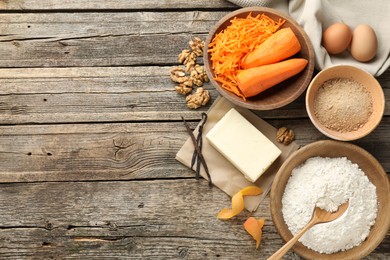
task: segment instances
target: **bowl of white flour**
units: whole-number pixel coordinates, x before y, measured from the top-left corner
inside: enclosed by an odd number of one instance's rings
[[[329,211],[334,211],[345,201],[349,200],[349,208],[341,217],[331,222],[316,225],[307,231],[294,246],[293,250],[301,256],[308,259],[360,259],[367,255],[379,245],[386,235],[390,227],[390,219],[387,215],[390,211],[390,189],[389,180],[382,166],[372,155],[363,149],[350,143],[328,140],[311,143],[297,151],[286,160],[276,175],[271,191],[271,213],[273,221],[278,232],[284,241],[288,241],[308,223],[316,206]]]

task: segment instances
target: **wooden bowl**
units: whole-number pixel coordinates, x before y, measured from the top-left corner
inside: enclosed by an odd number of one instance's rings
[[[379,124],[383,116],[385,108],[385,99],[383,89],[377,80],[369,73],[359,68],[348,65],[337,65],[323,70],[316,75],[310,84],[306,93],[306,109],[310,119],[314,125],[320,132],[329,137],[336,140],[347,141],[355,140],[364,137],[373,131]],[[367,123],[357,130],[346,132],[339,132],[328,128],[318,120],[314,112],[314,101],[318,90],[324,82],[336,78],[345,78],[352,79],[362,84],[370,94],[372,98],[373,112]],[[347,102],[344,106],[348,106]]]
[[[346,157],[354,163],[358,164],[360,168],[366,175],[372,184],[376,186],[376,190],[378,203],[378,209],[376,221],[372,227],[368,236],[360,245],[345,251],[331,254],[321,254],[304,246],[298,241],[292,249],[301,256],[307,259],[360,259],[367,255],[371,252],[379,245],[386,235],[390,227],[390,220],[389,216],[390,208],[390,189],[389,180],[383,168],[377,160],[369,153],[363,149],[350,143],[331,140],[324,140],[315,142],[304,147],[293,153],[283,164],[279,170],[275,178],[271,189],[270,200],[271,213],[274,224],[278,232],[284,241],[289,241],[293,236],[283,218],[282,209],[282,199],[285,188],[293,169],[312,157],[320,156],[323,157]]]
[[[267,110],[279,108],[292,102],[300,96],[306,89],[309,84],[313,74],[315,64],[313,47],[309,38],[303,29],[299,26],[297,22],[290,17],[273,9],[261,7],[247,7],[235,11],[224,16],[211,30],[205,42],[204,58],[205,68],[210,81],[221,95],[233,103],[239,106],[254,110]],[[259,94],[253,97],[247,98],[246,101],[234,94],[222,88],[220,84],[214,80],[214,74],[208,50],[208,46],[216,34],[223,30],[232,23],[229,21],[235,17],[243,18],[247,17],[251,12],[253,17],[259,14],[264,14],[274,20],[283,19],[286,21],[281,28],[290,27],[298,38],[302,48],[300,52],[293,56],[295,58],[304,58],[308,60],[308,64],[304,70],[298,74]]]

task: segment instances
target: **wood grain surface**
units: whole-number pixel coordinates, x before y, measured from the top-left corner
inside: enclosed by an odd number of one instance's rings
[[[230,198],[218,188],[209,188],[205,180],[196,180],[193,172],[175,160],[175,155],[188,137],[181,119],[182,115],[194,129],[201,117],[201,112],[207,111],[212,103],[198,110],[188,110],[183,96],[174,92],[174,84],[169,77],[170,68],[177,65],[177,56],[182,49],[188,48],[188,41],[195,36],[205,39],[211,27],[223,16],[237,7],[224,0],[173,1],[142,1],[106,0],[86,1],[2,0],[0,6],[0,259],[266,259],[284,244],[272,224],[268,196],[253,215],[266,218],[260,250],[255,250],[255,243],[241,226],[250,213],[244,212],[232,221],[220,221],[215,217],[219,210],[230,205]],[[255,113],[276,127],[287,126],[295,131],[297,144],[304,145],[327,138],[315,129],[308,118],[302,97],[283,108]],[[386,98],[385,116],[377,129],[365,138],[354,142],[374,155],[389,174],[390,170],[390,69],[377,79],[382,84]],[[390,233],[383,242],[366,259],[390,259]],[[209,84],[205,84],[214,101],[220,94]],[[285,259],[301,259],[290,250]]]
[[[191,1],[169,0],[148,0],[138,1],[116,0],[102,0],[88,1],[66,0],[54,0],[50,1],[46,0],[2,0],[0,3],[0,10],[23,11],[23,10],[27,11],[42,10],[46,11],[59,10],[63,11],[68,10],[76,11],[91,10],[125,10],[127,11],[158,10],[164,11],[166,9],[202,9],[206,8],[221,9],[237,9],[237,7],[227,1],[221,0],[199,0]]]

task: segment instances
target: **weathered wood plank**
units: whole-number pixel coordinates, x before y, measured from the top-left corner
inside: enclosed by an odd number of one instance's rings
[[[182,122],[134,123],[102,124],[31,125],[7,126],[0,126],[0,159],[2,166],[0,170],[0,182],[66,181],[89,180],[119,180],[169,178],[194,178],[193,172],[182,165],[175,160],[175,155],[188,137]],[[370,152],[381,162],[386,171],[390,173],[390,140],[389,135],[390,117],[386,117],[374,133],[354,143],[356,143]],[[298,119],[294,120],[267,120],[276,127],[287,126],[295,131],[298,144],[303,145],[319,140],[326,139],[320,132],[316,130],[308,119]],[[192,126],[197,125],[193,121]]]
[[[160,120],[180,120],[180,115],[188,119],[199,119],[200,111],[205,111],[209,108],[213,101],[209,105],[198,110],[191,110],[186,107],[185,98],[174,91],[174,84],[169,77],[170,66],[149,66],[145,67],[113,67],[49,68],[0,69],[0,124],[55,123],[96,122],[115,122]],[[261,111],[255,112],[263,118],[307,118],[304,100],[304,94],[298,100],[282,108],[269,111]],[[390,69],[378,78],[384,89],[386,100],[385,116],[390,116]],[[204,87],[211,91],[212,100],[216,99],[219,95],[209,82]]]
[[[149,178],[186,177],[191,176],[189,171],[175,161],[175,154],[186,139],[183,126],[178,123],[130,124],[69,125],[27,126],[21,128],[17,127],[1,127],[0,144],[0,156],[3,166],[8,165],[0,170],[1,179],[8,182],[37,180],[46,181],[58,179],[69,180],[98,179],[102,180],[117,179]],[[177,128],[177,132],[171,130]]]
[[[157,64],[171,64],[177,62],[177,56],[183,49],[188,48],[188,41],[195,35],[205,38],[210,29],[227,11],[213,12],[189,11],[185,12],[152,13],[148,12],[102,13],[54,13],[42,14],[38,13],[22,14],[0,14],[0,67],[53,67],[76,66],[109,66]],[[155,44],[157,39],[160,44]]]
[[[0,10],[20,10],[24,11],[39,10],[103,10],[110,9],[108,10],[135,9],[154,10],[161,9],[159,10],[170,9],[215,8],[235,8],[236,6],[225,0],[196,0],[190,1],[168,0],[147,0],[139,1],[117,0],[101,0],[89,1],[67,0],[56,0],[52,1],[36,0],[2,0],[0,3]]]
[[[263,232],[262,245],[259,250],[255,250],[253,241],[241,225],[249,215],[247,211],[230,221],[221,221],[215,218],[216,213],[223,207],[230,204],[229,198],[218,189],[208,187],[205,181],[198,182],[194,180],[157,180],[155,181],[105,182],[89,182],[0,184],[0,200],[1,206],[0,231],[0,254],[3,258],[50,258],[76,258],[127,257],[139,259],[164,259],[168,258],[203,259],[265,259],[284,244],[272,224],[268,196],[254,215],[256,217],[263,217],[267,220]],[[367,259],[384,259],[390,257],[388,246],[390,242],[389,234],[380,245]],[[300,259],[290,251],[287,255],[287,259]]]
[[[169,67],[125,67],[123,68],[74,68],[52,69],[22,69],[0,70],[0,123],[4,124],[25,123],[74,122],[99,122],[139,120],[157,120],[180,119],[181,115],[192,118],[199,118],[199,113],[208,109],[212,102],[208,106],[196,111],[190,111],[186,105],[185,97],[176,93],[174,89],[175,84],[169,77]],[[219,96],[209,83],[205,88],[211,90],[212,100]]]
[[[86,37],[104,37],[115,36],[161,34],[202,33],[207,34],[212,26],[229,11],[201,11],[195,10],[193,11],[163,12],[113,12],[91,13],[59,13],[0,13],[1,42],[24,40],[38,40],[41,38],[47,40],[62,40],[63,45],[68,40]]]
[[[160,44],[156,45],[156,35],[134,35],[90,36],[67,39],[60,38],[56,39],[47,39],[21,40],[0,43],[0,67],[66,67],[89,66],[113,66],[156,65],[176,64],[178,53],[187,47],[189,39],[195,35],[189,34],[167,34],[157,37]],[[205,39],[206,35],[201,33],[200,37]]]

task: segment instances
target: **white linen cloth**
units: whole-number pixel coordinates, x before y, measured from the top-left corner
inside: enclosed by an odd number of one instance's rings
[[[340,0],[243,0],[227,0],[241,7],[257,6],[261,6],[273,8],[286,13],[297,21],[304,29],[312,42],[315,53],[316,67],[319,70],[335,65],[352,65],[365,70],[375,76],[381,75],[390,66],[390,32],[389,28],[390,20],[390,0],[363,0],[365,1],[353,0],[346,1]],[[368,62],[363,63],[355,60],[347,50],[340,55],[329,55],[321,44],[322,34],[325,29],[337,22],[342,22],[348,25],[352,30],[360,24],[368,24],[375,30],[378,41],[378,49],[375,58]]]

